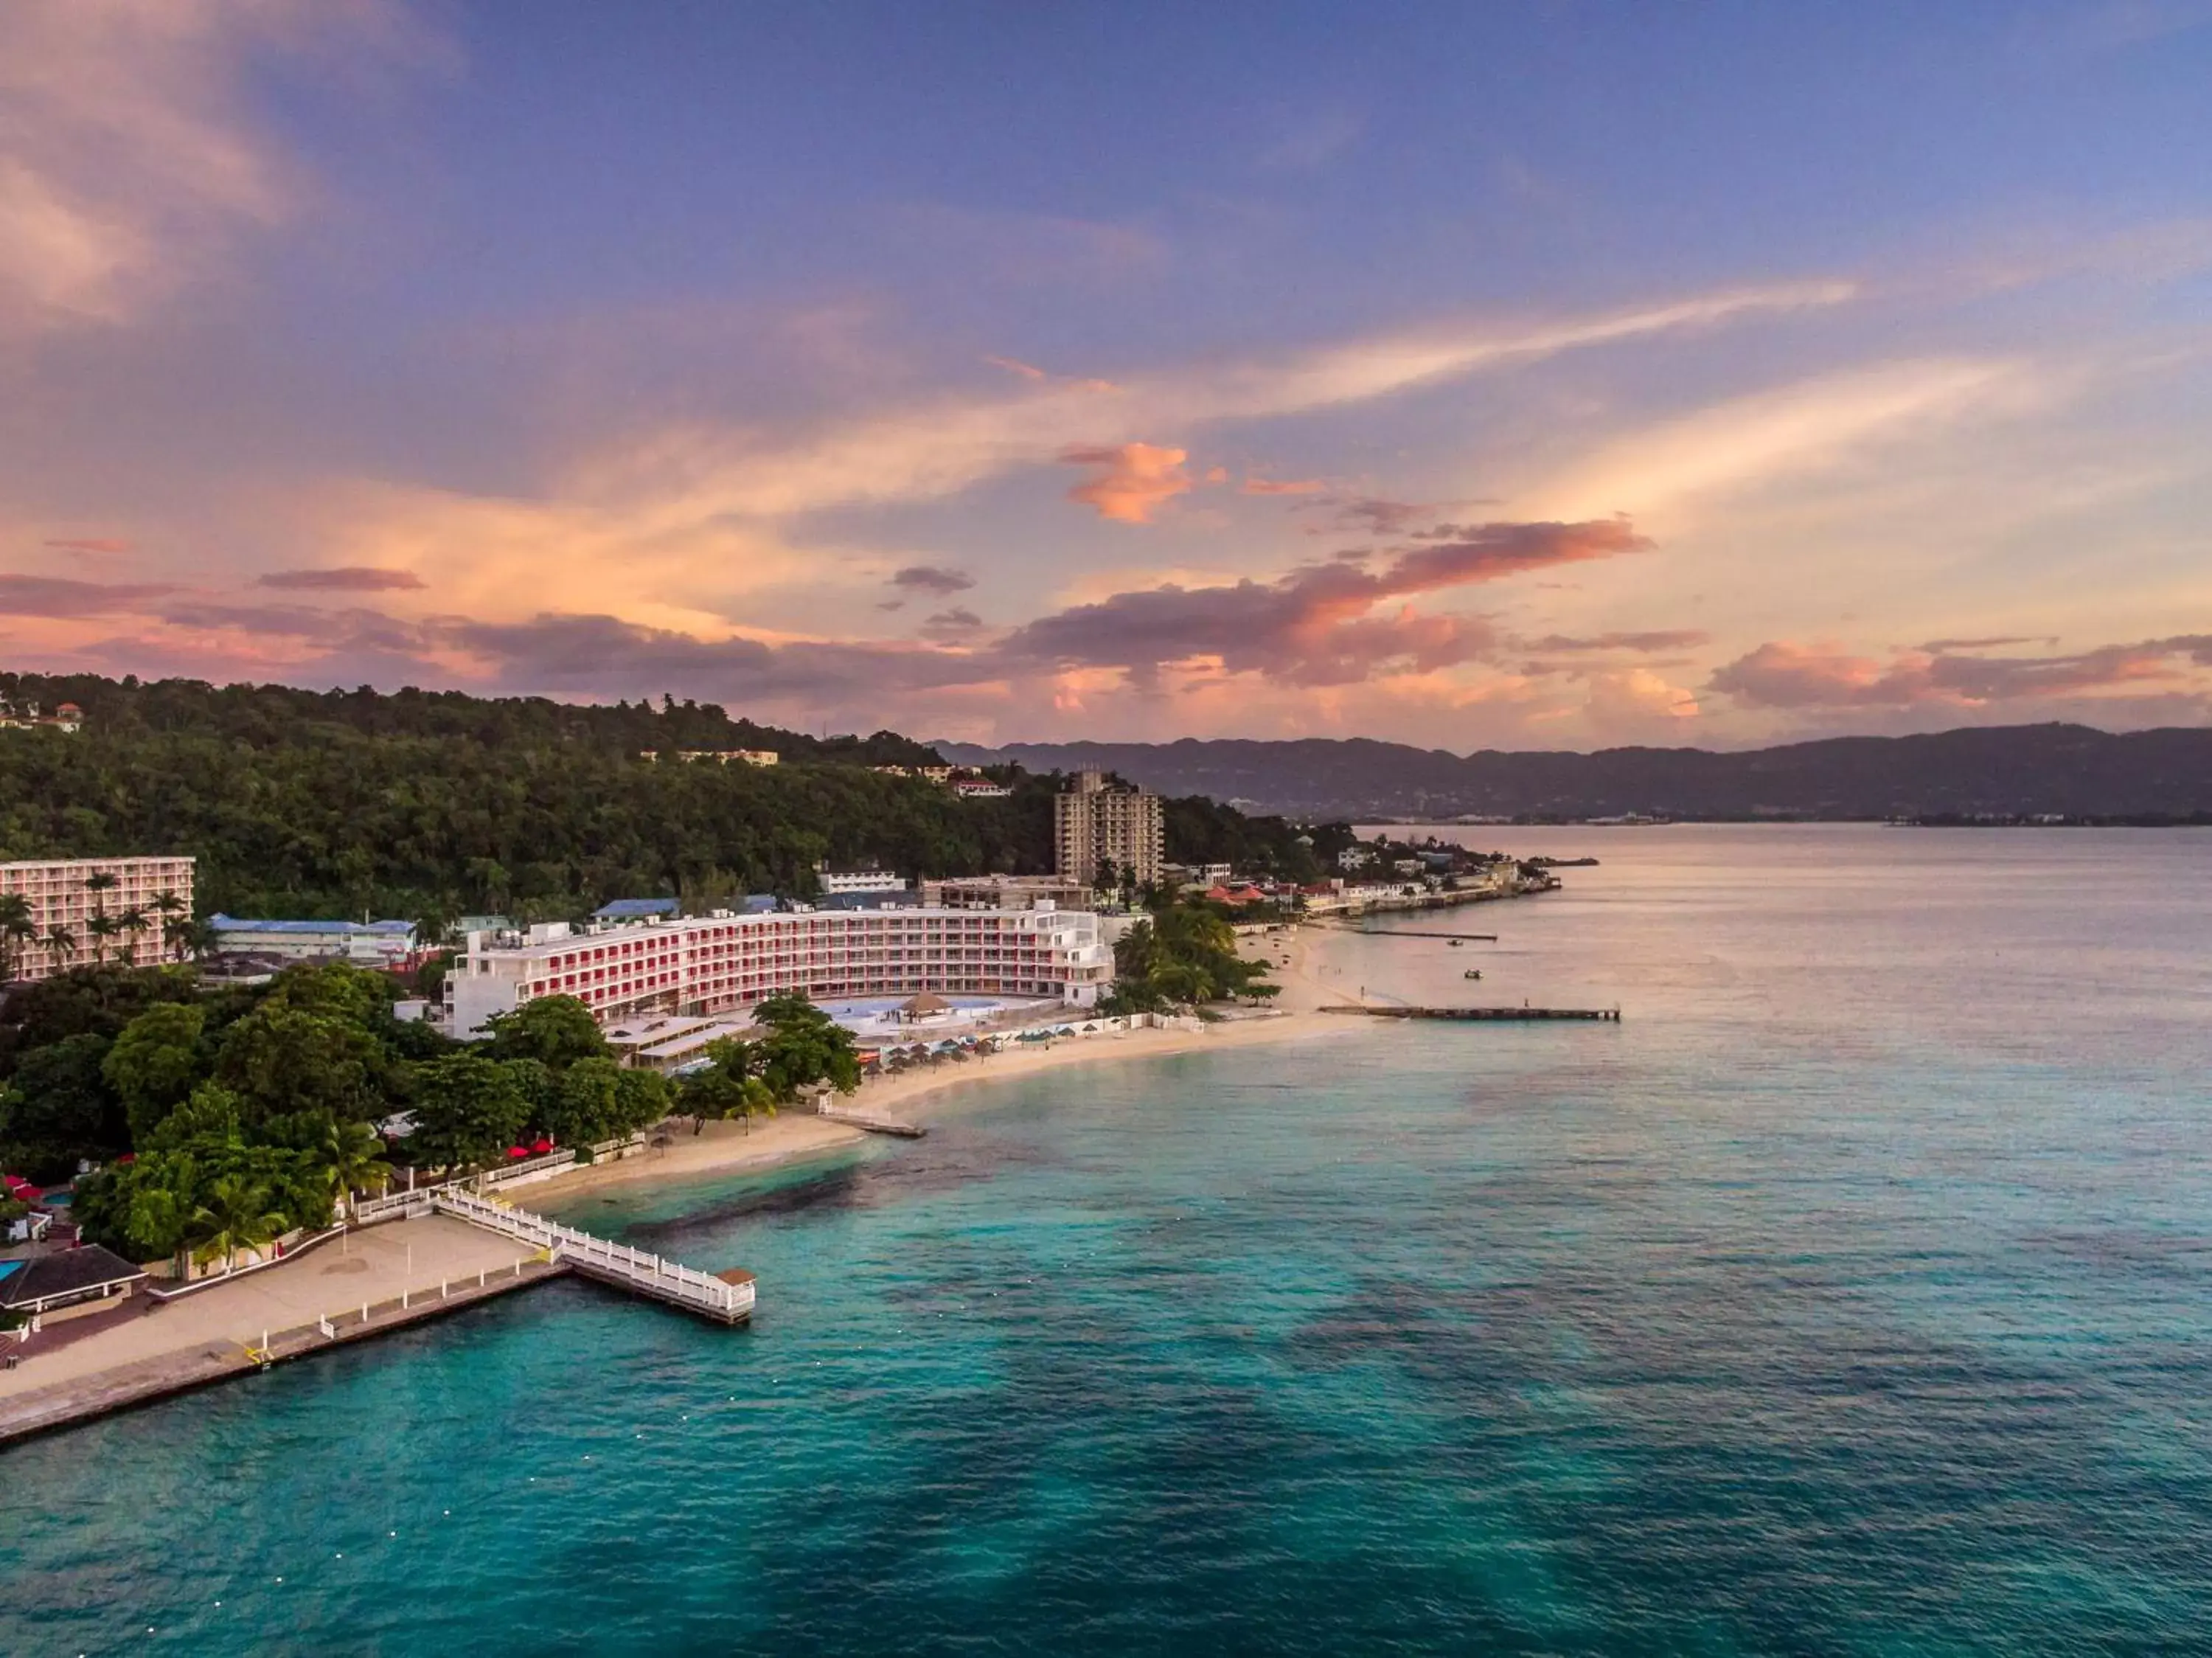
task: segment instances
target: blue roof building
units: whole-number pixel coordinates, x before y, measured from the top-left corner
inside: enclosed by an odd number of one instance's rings
[[[593,919],[604,921],[629,921],[674,917],[679,913],[680,901],[675,897],[613,899],[593,912]]]
[[[420,949],[415,923],[394,918],[363,923],[339,919],[295,920],[244,918],[217,913],[208,922],[218,952],[264,955],[292,960],[339,958],[388,966],[402,961]]]

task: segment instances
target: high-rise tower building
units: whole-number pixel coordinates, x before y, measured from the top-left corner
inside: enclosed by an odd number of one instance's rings
[[[1161,797],[1130,785],[1109,783],[1103,772],[1086,770],[1055,799],[1056,863],[1058,875],[1090,887],[1109,863],[1116,877],[1129,876],[1139,886],[1155,883],[1160,880],[1164,843],[1164,820]]]

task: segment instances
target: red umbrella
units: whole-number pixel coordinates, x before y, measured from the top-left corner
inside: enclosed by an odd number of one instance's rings
[[[525,1147],[516,1145],[510,1147],[507,1155],[511,1158],[526,1158],[530,1154]]]
[[[536,1141],[532,1149],[535,1153],[543,1154],[553,1149],[553,1143],[549,1138],[542,1137]]]

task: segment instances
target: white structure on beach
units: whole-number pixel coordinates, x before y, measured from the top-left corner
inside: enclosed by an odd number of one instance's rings
[[[561,924],[532,927],[528,936],[472,934],[444,984],[447,1028],[459,1036],[479,1033],[491,1017],[539,997],[568,994],[581,1001],[603,1021],[661,1014],[702,1016],[750,1009],[769,996],[792,991],[818,1002],[921,992],[1057,997],[1071,1005],[1092,1005],[1112,978],[1112,952],[1100,939],[1097,916],[1042,906],[1021,910],[894,909],[730,914],[574,931]]]

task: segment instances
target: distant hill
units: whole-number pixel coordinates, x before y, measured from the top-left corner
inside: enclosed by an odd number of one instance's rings
[[[2164,728],[2117,735],[2075,724],[1965,728],[1921,736],[1838,738],[1731,753],[1688,748],[1626,747],[1590,753],[1480,751],[1467,756],[1369,740],[1183,741],[1165,744],[1015,744],[994,750],[947,741],[933,745],[957,764],[1018,763],[1033,771],[1104,768],[1166,795],[1200,794],[1261,812],[1372,821],[1491,815],[1543,820],[1639,814],[1704,820],[1808,819],[1838,820],[1959,816],[2185,817],[2212,812],[2212,728]]]

